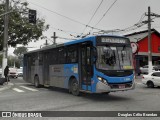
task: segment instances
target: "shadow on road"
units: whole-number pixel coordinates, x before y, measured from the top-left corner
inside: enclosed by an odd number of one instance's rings
[[[108,94],[102,94],[104,93],[100,94],[91,94],[81,93],[84,95],[80,95],[84,98],[89,99],[95,101],[127,101],[131,99],[132,98],[130,98],[123,96],[119,96],[123,94],[119,93],[121,94],[112,95],[115,93],[111,93],[107,95]]]
[[[99,101],[127,101],[132,99],[133,98],[129,98],[124,95],[122,94],[124,93],[119,92],[119,95],[117,92],[115,95],[115,92],[107,94],[103,93],[98,94],[97,92],[97,94],[93,93],[83,93],[81,92],[79,96],[75,96],[71,94],[69,94],[68,89],[66,89],[55,87],[42,87],[44,86],[40,87],[40,89],[43,88],[47,89],[47,90],[52,92],[56,92],[56,94],[60,94],[64,95],[64,93],[67,97],[69,95],[74,98],[75,98],[79,97],[85,99],[96,101],[98,102]],[[26,85],[26,86],[30,87],[34,87],[34,85],[30,84]]]
[[[125,95],[121,96],[122,94],[123,93],[117,94],[114,95],[114,93],[104,94],[106,93],[97,94],[93,93],[95,94],[91,93],[83,93],[81,92],[79,96],[75,96],[71,94],[70,95],[67,89],[64,89],[55,87],[51,87],[47,89],[50,91],[58,92],[58,94],[63,94],[64,92],[67,96],[67,94],[72,96],[75,97],[79,97],[92,100],[97,101],[127,101],[131,99],[132,98],[130,98],[123,96]]]

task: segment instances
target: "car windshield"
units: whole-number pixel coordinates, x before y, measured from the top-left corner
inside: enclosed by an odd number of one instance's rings
[[[109,70],[118,70],[133,69],[132,60],[132,54],[131,47],[127,47],[125,46],[121,47],[111,46],[97,46],[98,57],[97,60],[96,66],[98,69]]]

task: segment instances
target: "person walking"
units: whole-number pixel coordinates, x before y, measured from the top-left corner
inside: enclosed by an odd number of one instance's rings
[[[8,84],[9,78],[8,80],[9,68],[7,65],[4,70],[4,75],[7,82]]]

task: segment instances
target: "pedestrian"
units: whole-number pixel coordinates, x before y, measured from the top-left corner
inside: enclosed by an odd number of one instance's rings
[[[8,82],[9,78],[8,80],[9,68],[7,65],[6,68],[4,70],[4,75],[7,82]]]

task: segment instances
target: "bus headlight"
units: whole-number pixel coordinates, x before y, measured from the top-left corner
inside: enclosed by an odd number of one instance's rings
[[[99,81],[102,81],[102,78],[101,77],[97,77]]]
[[[97,76],[98,80],[105,84],[107,84],[107,81],[101,77],[98,76],[98,78]]]

